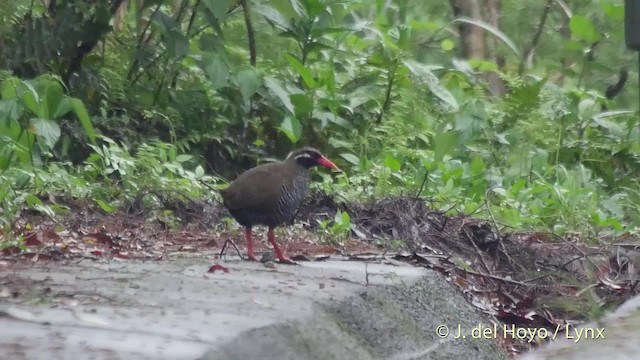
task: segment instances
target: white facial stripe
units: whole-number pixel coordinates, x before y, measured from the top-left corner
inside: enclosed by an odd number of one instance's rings
[[[306,153],[302,153],[298,155],[294,158],[297,160],[301,158],[307,158],[311,159],[312,158],[310,154]]]

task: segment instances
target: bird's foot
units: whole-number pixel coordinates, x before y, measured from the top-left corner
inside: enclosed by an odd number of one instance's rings
[[[248,260],[256,262],[260,262],[260,260],[252,253],[248,253],[247,256]]]

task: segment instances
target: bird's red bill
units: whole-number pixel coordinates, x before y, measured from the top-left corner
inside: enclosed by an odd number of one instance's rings
[[[321,156],[317,161],[318,164],[323,166],[329,168],[329,169],[340,170],[335,164],[325,157],[323,156]]]

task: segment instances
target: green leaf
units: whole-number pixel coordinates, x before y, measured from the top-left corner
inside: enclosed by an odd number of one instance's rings
[[[58,109],[60,108],[63,98],[63,89],[59,82],[55,81],[50,81],[46,89],[45,94],[44,101],[46,104],[48,112],[47,111],[46,117],[49,118],[53,117],[54,114],[58,113]]]
[[[384,165],[392,171],[395,172],[399,171],[401,169],[401,165],[399,161],[396,158],[389,154],[387,154],[384,159],[383,161]]]
[[[239,71],[236,77],[238,83],[239,89],[245,102],[248,103],[253,95],[256,93],[261,84],[261,80],[255,70],[251,68],[247,68]]]
[[[308,114],[312,112],[314,107],[313,100],[308,96],[304,94],[294,94],[290,96],[292,104],[293,102],[296,116],[300,116]]]
[[[191,155],[185,154],[181,154],[176,157],[176,161],[180,163],[188,161],[192,159],[194,157]]]
[[[218,56],[210,54],[206,54],[208,55],[206,61],[204,69],[211,83],[214,90],[217,90],[227,85],[228,83],[228,77],[229,69],[227,65],[222,58]]]
[[[166,35],[165,40],[165,44],[167,48],[167,52],[171,58],[179,59],[183,57],[189,53],[189,40],[183,33],[176,29],[171,29]]]
[[[290,0],[292,7],[296,14],[301,17],[308,17],[308,15],[306,9],[301,3],[299,0]]]
[[[312,89],[316,87],[316,83],[312,73],[310,69],[306,68],[303,64],[299,62],[297,58],[289,54],[285,54],[285,57],[293,68],[295,69],[302,78],[305,83],[307,87]]]
[[[471,163],[471,171],[473,175],[477,175],[482,173],[485,171],[486,167],[485,163],[481,157],[479,156],[474,156],[474,157]]]
[[[298,119],[292,116],[286,116],[283,121],[280,127],[278,127],[289,139],[293,144],[297,143],[301,136],[302,127]]]
[[[61,117],[65,115],[71,111],[72,107],[71,102],[68,97],[64,96],[61,100],[58,107],[54,113],[52,115],[53,118],[56,119]]]
[[[13,99],[0,100],[0,124],[6,120],[18,120],[22,113],[21,108],[18,103],[18,99],[12,98]]]
[[[450,39],[445,39],[441,41],[440,45],[442,50],[446,51],[450,51],[454,49],[455,45],[455,43]]]
[[[95,199],[95,201],[101,208],[104,212],[109,213],[111,213],[116,209],[104,201],[100,199]]]
[[[25,197],[25,202],[26,202],[28,206],[33,207],[39,205],[43,205],[43,203],[40,198],[33,194],[27,194]]]
[[[309,18],[312,18],[320,16],[324,12],[326,8],[322,1],[318,0],[302,0]]]
[[[195,170],[195,175],[199,178],[203,177],[205,174],[204,168],[200,165],[198,165]]]
[[[620,4],[610,3],[604,3],[600,6],[602,6],[603,11],[611,20],[616,21],[624,21],[624,5]]]
[[[452,107],[452,111],[458,111],[459,106],[456,100],[448,90],[442,86],[439,80],[427,66],[416,61],[412,60],[406,60],[402,62],[410,71],[424,81],[431,92],[437,97]]]
[[[569,24],[572,35],[577,38],[592,43],[600,40],[601,36],[599,32],[595,28],[592,22],[587,18],[583,16],[579,15],[574,15],[571,19]]]
[[[357,77],[347,82],[340,90],[344,93],[350,93],[362,87],[370,85],[374,85],[380,77],[380,71],[373,71],[361,76]]]
[[[222,21],[227,17],[227,13],[233,0],[202,0],[205,5],[218,20]]]
[[[288,92],[284,89],[278,80],[272,77],[265,77],[264,82],[265,80],[265,85],[274,95],[278,97],[288,111],[293,114],[295,111]]]
[[[18,97],[17,93],[17,89],[20,84],[20,80],[15,77],[10,77],[2,82],[2,85],[0,95],[4,100],[14,99]]]
[[[159,25],[161,29],[165,30],[163,31],[168,31],[176,27],[176,24],[174,20],[171,16],[160,10],[153,13],[150,19],[153,22]]]
[[[434,138],[434,160],[437,162],[441,162],[445,155],[450,155],[457,146],[458,136],[458,132],[454,131],[450,131],[446,132],[437,134]]]
[[[289,31],[293,30],[290,24],[282,14],[278,11],[271,7],[267,5],[259,4],[254,5],[254,9],[257,13],[261,15],[269,22],[273,25],[280,29],[284,31]]]
[[[350,153],[343,153],[339,155],[348,162],[352,164],[357,166],[360,162],[359,158],[357,156]]]
[[[92,144],[96,145],[96,133],[91,120],[87,111],[82,101],[74,98],[70,98],[70,102],[74,112],[80,121],[84,129]]]
[[[25,86],[26,90],[22,91],[20,94],[20,98],[22,101],[31,112],[39,117],[43,118],[46,117],[42,108],[41,107],[41,103],[40,98],[38,94],[31,84],[25,82],[21,83]]]
[[[487,23],[480,21],[464,17],[460,17],[452,21],[451,24],[461,22],[481,27],[495,36],[507,45],[515,54],[519,56],[520,54],[514,42],[505,34],[498,29]]]
[[[30,132],[42,138],[46,144],[50,149],[54,147],[59,138],[60,138],[61,132],[59,125],[53,120],[36,118],[31,118],[29,124],[30,122]]]

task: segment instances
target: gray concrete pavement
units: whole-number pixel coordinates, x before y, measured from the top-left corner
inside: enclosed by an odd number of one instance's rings
[[[89,261],[66,265],[54,264],[5,269],[0,274],[0,345],[1,359],[176,359],[420,359],[503,359],[507,357],[494,340],[484,339],[440,339],[434,331],[439,324],[471,326],[486,322],[438,273],[400,263],[389,264],[340,261],[304,262],[300,266],[280,265],[270,268],[260,264],[236,261],[222,262],[231,271],[207,273],[210,262],[199,258],[179,258],[161,262],[122,262],[100,263]]]

